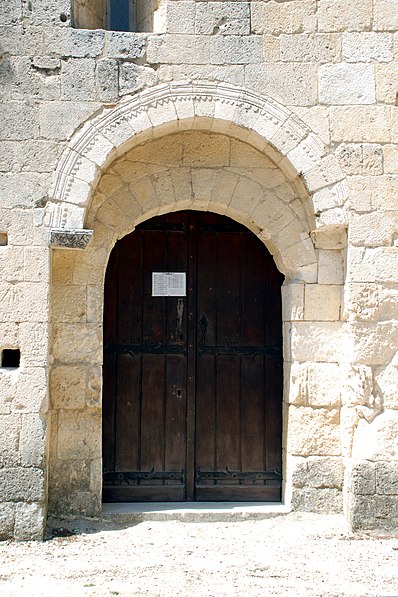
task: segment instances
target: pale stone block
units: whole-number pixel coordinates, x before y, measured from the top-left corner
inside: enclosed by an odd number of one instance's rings
[[[47,383],[47,373],[45,367],[31,367],[25,366],[21,368],[17,381],[16,388],[11,410],[15,413],[30,413],[45,412],[48,406]],[[21,355],[23,356],[25,360],[25,355]]]
[[[391,106],[374,106],[331,107],[330,112],[331,140],[336,143],[353,142],[386,143],[390,142],[391,136],[392,121],[391,114]]]
[[[148,39],[147,56],[147,62],[150,64],[156,63],[183,64],[211,64],[210,45],[208,36],[176,35],[167,34],[164,36],[152,36]]]
[[[339,489],[322,488],[316,489],[307,487],[301,490],[297,489],[293,489],[292,508],[303,512],[313,512],[321,514],[337,514],[342,512],[343,508],[343,500],[342,491]]]
[[[375,70],[373,65],[367,64],[338,64],[334,65],[324,65],[319,68],[319,99],[321,103],[338,105],[353,104],[370,104],[375,103]]]
[[[398,28],[398,18],[396,0],[377,0],[374,5],[373,29],[376,31],[396,31]]]
[[[21,360],[26,367],[41,367],[47,365],[48,357],[48,322],[39,323],[30,321],[21,323],[19,324],[19,340],[21,352]]]
[[[58,285],[66,285],[71,283],[73,279],[73,274],[77,257],[77,253],[72,250],[52,250],[52,283]]]
[[[158,75],[152,68],[141,66],[131,63],[121,63],[119,66],[119,92],[121,96],[133,93],[146,87],[149,87],[158,83]]]
[[[375,371],[375,382],[379,391],[380,390],[383,401],[383,406],[387,409],[398,409],[398,394],[397,389],[398,385],[398,365],[397,352],[387,367],[382,366],[377,368]]]
[[[347,180],[342,180],[330,186],[316,190],[312,197],[315,213],[324,211],[325,210],[332,210],[343,206],[350,195],[350,188],[348,185]],[[327,247],[331,249],[336,247]]]
[[[325,250],[319,250],[318,257],[318,284],[323,284],[327,285],[332,284],[343,284],[344,278],[344,265],[341,251],[335,250]]]
[[[63,61],[61,71],[61,84],[62,98],[66,100],[94,100],[96,96],[95,73],[95,60],[87,58],[85,59],[76,59],[72,61]]]
[[[15,539],[24,541],[31,540],[41,541],[43,537],[46,520],[45,512],[45,508],[42,504],[32,503],[28,504],[24,503],[20,503],[16,505],[15,512]]]
[[[2,281],[12,283],[24,281],[24,253],[22,248],[18,247],[7,246],[1,248],[0,255],[0,266]]]
[[[11,81],[11,98],[22,100],[29,96],[37,99],[50,100],[58,100],[60,97],[60,64],[55,68],[42,68],[36,65],[32,59],[27,57],[11,58],[10,65],[13,75]]]
[[[398,249],[395,247],[367,248],[352,247],[348,252],[348,259],[347,270],[349,277],[352,282],[395,282],[398,278]]]
[[[22,6],[18,0],[10,0],[2,5],[1,3],[0,10],[0,25],[7,25],[16,24],[22,20]]]
[[[392,320],[397,319],[398,290],[396,283],[391,284],[383,284],[378,286],[378,294],[379,298],[378,311],[376,315],[378,320]]]
[[[166,64],[159,67],[156,71],[160,80],[170,82],[178,80],[201,81],[205,80],[218,82],[219,81],[227,82],[239,86],[243,86],[244,82],[244,65],[202,65],[188,64],[170,65]],[[176,107],[180,117],[180,110],[186,107],[185,105],[188,101],[184,101]]]
[[[398,410],[386,410],[374,419],[370,424],[362,419],[359,423],[354,438],[353,457],[361,460],[380,461],[398,461]]]
[[[0,194],[2,197],[2,207],[7,209],[20,208],[31,208],[35,203],[43,200],[47,193],[48,189],[48,174],[23,172],[21,173],[0,174]]]
[[[349,227],[350,235],[350,241],[354,246],[371,247],[379,247],[383,245],[391,246],[398,233],[398,213],[396,212],[379,210],[369,213],[358,214],[354,212],[350,212],[349,219],[350,223]]]
[[[12,467],[20,464],[19,444],[21,428],[21,416],[14,414],[5,414],[0,416],[0,435],[2,439],[0,446],[0,467]]]
[[[36,106],[30,106],[24,102],[16,101],[6,103],[0,103],[0,112],[2,115],[2,124],[0,138],[8,140],[23,140],[32,139],[38,137],[38,112]]]
[[[352,491],[354,495],[374,495],[376,492],[376,467],[375,463],[369,462],[364,462],[358,463],[354,461],[349,477],[350,490]]]
[[[308,321],[337,321],[340,319],[341,305],[341,286],[323,285],[306,285],[305,287],[305,296],[304,319]]]
[[[49,280],[50,266],[50,250],[46,247],[25,247],[23,251],[24,261],[24,279],[28,282],[46,282]]]
[[[363,320],[363,321],[375,319],[380,305],[378,287],[376,284],[364,283],[348,283],[345,287],[345,299],[344,303],[345,307],[344,313],[344,317],[350,320]]]
[[[398,174],[398,145],[383,145],[384,171],[385,174]]]
[[[376,465],[376,490],[379,495],[391,495],[398,496],[398,471],[396,463],[383,462]]]
[[[350,333],[352,340],[352,347],[351,360],[359,364],[372,365],[376,366],[385,364],[390,361],[395,355],[397,348],[398,321],[378,322],[364,322],[356,321],[350,323]]]
[[[370,366],[354,364],[348,364],[342,370],[341,375],[343,383],[342,382],[341,397],[343,406],[353,407],[354,406],[370,404],[372,400],[373,388],[373,374]]]
[[[184,0],[177,2],[168,2],[166,6],[166,29],[167,33],[194,34],[195,32],[195,15],[196,3],[192,0],[188,1]]]
[[[46,447],[46,424],[42,417],[36,414],[24,414],[22,417],[22,424],[20,440],[21,465],[27,467],[42,466]]]
[[[312,361],[321,362],[332,362],[341,361],[352,349],[351,340],[346,331],[344,323],[338,322],[319,322],[315,323],[307,322],[297,322],[292,324],[291,333],[291,359],[300,362]]]
[[[250,4],[247,2],[230,2],[216,2],[196,3],[195,28],[195,34],[218,35],[248,35],[250,32]]]
[[[87,295],[85,287],[73,286],[55,286],[52,291],[52,311],[55,321],[62,322],[86,322],[87,302]]]
[[[61,410],[59,414],[57,452],[58,458],[62,460],[83,460],[100,457],[101,453],[101,418],[96,410],[91,410],[86,412],[70,410]]]
[[[265,93],[271,96],[285,105],[298,106],[311,106],[316,104],[318,92],[317,87],[317,67],[312,64],[282,63],[270,64],[248,65],[245,70],[245,86],[261,93]]]
[[[301,365],[297,363],[293,363],[291,369],[290,382],[289,403],[297,405],[320,407],[339,407],[341,402],[340,387],[335,382],[341,376],[339,364],[333,363],[305,363]]]
[[[308,188],[314,191],[343,181],[344,175],[337,161],[333,155],[329,154],[307,170],[302,172],[302,176],[306,183]],[[342,190],[340,186],[338,190]]]
[[[96,110],[100,108],[100,104],[93,102],[75,102],[48,102],[42,103],[39,107],[40,136],[46,139],[64,140],[69,139],[72,134],[82,122],[89,118]]]
[[[141,58],[144,56],[147,43],[147,34],[115,31],[106,31],[106,55],[110,58],[129,60]]]
[[[0,36],[2,40],[2,51],[6,54],[19,56],[26,55],[31,56],[35,54],[38,48],[41,48],[43,35],[43,30],[39,27],[31,27],[27,28],[15,24],[11,25],[0,26]],[[1,4],[2,9],[6,7],[6,11],[13,4]]]
[[[102,340],[101,327],[94,324],[87,324],[77,323],[75,324],[56,324],[54,328],[53,353],[54,358],[64,363],[96,362],[100,362],[101,358]]]
[[[343,60],[356,63],[365,62],[389,62],[393,60],[393,38],[392,34],[371,32],[351,33],[346,32],[342,36],[342,52]]]
[[[15,503],[6,503],[2,502],[0,505],[0,539],[2,540],[13,539],[14,537],[15,507]]]
[[[220,167],[224,167],[229,165],[230,155],[230,142],[229,138],[223,136],[204,133],[186,133],[183,138],[184,141],[182,159],[182,165],[188,167],[201,167],[205,166]]]
[[[117,60],[112,60],[103,59],[98,61],[97,60],[95,72],[98,99],[104,101],[110,102],[117,101],[118,97],[118,86],[119,66]]]
[[[47,172],[52,172],[55,168],[61,152],[61,148],[55,143],[36,139],[22,142],[12,141],[2,141],[0,149],[0,170],[7,172],[16,171],[38,172],[36,173]]]
[[[252,1],[251,4],[251,28],[253,33],[268,33],[278,35],[282,33],[313,33],[316,29],[316,2],[313,0],[294,0],[289,3]]]
[[[304,316],[304,284],[291,283],[282,285],[282,305],[283,321],[292,321],[303,320]]]
[[[341,60],[341,43],[339,34],[317,34],[310,36],[307,34],[295,34],[291,35],[280,35],[280,52],[281,60],[285,62],[306,62],[329,63],[335,62]]]
[[[318,9],[317,13],[318,19],[318,30],[327,32],[330,31],[361,31],[371,29],[372,21],[372,0],[353,0],[349,3],[344,0],[320,0],[318,3]]]
[[[43,471],[36,468],[31,468],[15,467],[13,468],[4,468],[0,469],[0,494],[4,501],[26,501],[33,502],[43,500],[45,495],[45,484]]]
[[[325,145],[329,145],[330,141],[329,107],[323,106],[314,106],[312,107],[292,107],[293,112],[308,126],[310,130],[315,131]]]
[[[341,144],[337,149],[336,154],[339,160],[341,166],[345,173],[352,175],[364,175],[368,174],[373,175],[378,175],[383,174],[383,147],[377,144]]]
[[[332,409],[303,407],[289,406],[288,432],[287,451],[291,454],[301,456],[339,456],[341,452],[339,428],[340,419],[338,409]]]
[[[301,488],[309,487],[318,489],[329,488],[342,489],[344,472],[343,465],[341,458],[321,457],[309,457],[298,461],[293,472],[292,481],[294,487]]]
[[[250,64],[262,62],[263,48],[263,41],[261,35],[253,36],[224,35],[220,36],[211,37],[208,43],[210,51],[210,63],[219,64],[231,63],[234,64]]]
[[[398,75],[398,62],[396,61],[387,64],[376,64],[376,98],[378,102],[396,105],[397,92],[398,91],[396,82]]]

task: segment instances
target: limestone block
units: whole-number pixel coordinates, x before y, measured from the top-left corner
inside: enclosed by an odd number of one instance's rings
[[[253,33],[268,33],[278,35],[282,33],[313,33],[316,29],[316,3],[312,0],[294,0],[289,3],[285,2],[281,3],[274,1],[269,2],[251,1],[251,27]]]
[[[93,102],[77,102],[70,101],[66,102],[44,102],[39,107],[40,132],[40,136],[45,139],[56,140],[65,140],[70,138],[74,131],[100,107],[100,104]]]
[[[378,494],[383,495],[393,495],[398,496],[398,469],[396,463],[384,462],[378,462],[375,467],[376,473],[376,490]]]
[[[36,65],[35,61],[28,57],[12,58],[10,64],[13,74],[11,84],[11,97],[15,99],[23,99],[29,96],[36,99],[57,100],[60,98],[60,77],[59,73],[60,69],[59,63],[56,68],[42,68]]]
[[[85,287],[73,286],[68,287],[62,286],[53,287],[52,296],[52,310],[55,320],[59,322],[86,322],[87,300],[87,293]]]
[[[302,320],[304,317],[304,284],[296,283],[291,283],[282,285],[282,303],[283,321],[291,321]]]
[[[66,366],[58,365],[51,368],[51,399],[53,407],[57,409],[79,409],[84,407],[85,403],[86,385],[87,371],[85,367],[81,366]]]
[[[140,33],[107,31],[106,34],[107,41],[106,46],[106,57],[127,60],[142,58],[145,52],[147,41],[147,35]]]
[[[389,62],[393,60],[393,34],[369,32],[353,33],[348,32],[342,34],[342,51],[343,59],[347,62],[379,62],[377,63]]]
[[[354,246],[371,247],[379,247],[384,245],[391,246],[397,237],[398,231],[398,212],[386,211],[379,210],[370,213],[360,214],[353,212],[349,213],[350,226],[349,224],[350,237],[350,241]]]
[[[398,17],[396,9],[396,4],[395,0],[378,0],[375,3],[374,8],[373,29],[376,31],[396,31],[398,28]]]
[[[398,62],[396,61],[387,64],[376,64],[376,99],[380,102],[396,105],[397,85],[396,83],[398,74]]]
[[[348,407],[342,406],[340,410],[340,436],[342,449],[342,453],[343,457],[347,458],[351,458],[352,452],[353,438],[356,426],[358,422],[359,417],[357,412],[356,407]],[[347,490],[347,486],[345,483],[345,487]]]
[[[331,138],[333,142],[339,143],[350,142],[388,143],[391,138],[392,121],[391,114],[391,107],[379,105],[380,106],[363,106],[343,107],[341,106],[331,107],[330,114]]]
[[[179,80],[188,80],[193,81],[198,80],[218,81],[228,82],[235,85],[243,86],[244,82],[244,65],[210,65],[181,64],[177,65],[162,65],[156,70],[160,80],[168,82]]]
[[[318,9],[317,13],[318,19],[318,30],[327,32],[330,31],[361,31],[371,29],[372,21],[372,0],[354,0],[347,4],[346,0],[320,0],[318,3]]]
[[[337,321],[340,319],[341,305],[341,286],[325,285],[315,285],[307,284],[305,287],[305,296],[304,319],[308,321]]]
[[[344,172],[350,175],[367,175],[365,174],[376,175],[383,174],[383,148],[377,144],[368,144],[342,144],[337,148],[336,155]]]
[[[0,269],[2,274],[1,276],[3,281],[13,283],[22,281],[24,278],[24,253],[22,248],[18,247],[7,246],[2,248],[0,252]]]
[[[347,198],[351,194],[346,180],[341,180],[334,185],[316,190],[312,197],[315,213],[319,212],[323,212],[327,210],[333,211],[336,208],[343,206]],[[338,248],[335,246],[329,246],[323,248]],[[320,228],[316,231],[319,232]]]
[[[12,25],[0,26],[0,37],[2,41],[2,53],[11,55],[12,56],[19,56],[26,55],[31,56],[38,51],[36,50],[42,46],[43,31],[41,27],[31,27],[27,28],[14,24]],[[12,4],[8,3],[9,4],[2,4],[1,9],[6,9],[7,11]]]
[[[63,60],[61,70],[61,86],[62,98],[65,100],[94,100],[96,97],[95,72],[95,59],[86,58],[86,59]]]
[[[0,540],[14,539],[15,506],[15,503],[0,503]]]
[[[6,171],[24,171],[41,173],[42,172],[51,172],[54,170],[60,155],[61,149],[58,144],[46,141],[36,139],[22,142],[10,141],[2,141],[0,149],[0,170]]]
[[[314,512],[324,514],[341,513],[343,508],[343,499],[341,490],[325,488],[318,489],[310,488],[301,489],[294,489],[292,499],[292,509],[307,512]]]
[[[130,63],[122,63],[119,67],[119,91],[120,95],[125,95],[136,91],[154,85],[158,83],[158,76],[154,69],[148,67],[140,66]]]
[[[213,35],[219,34],[224,35],[248,35],[250,32],[250,4],[247,2],[230,2],[216,2],[196,3],[195,28],[195,33]]]
[[[59,414],[57,449],[57,455],[60,460],[86,460],[92,458],[98,458],[101,454],[101,418],[97,410],[90,409],[84,412],[72,410],[61,410]]]
[[[21,359],[23,362],[24,367],[41,367],[47,365],[48,355],[48,326],[47,322],[40,323],[28,321],[30,322],[24,322],[19,325],[19,340],[21,352]]]
[[[334,363],[307,363],[303,364],[293,363],[291,367],[289,402],[296,405],[319,407],[336,407],[340,405],[340,387],[335,383],[340,375],[340,369],[338,364]]]
[[[19,443],[21,428],[21,417],[14,414],[7,414],[3,415],[0,415],[0,435],[2,439],[0,446],[0,468],[16,466],[20,464]]]
[[[103,51],[104,45],[105,32],[99,29],[95,30],[80,29],[74,28],[63,28],[47,27],[44,33],[44,42],[47,52],[51,55],[57,55],[66,58],[70,57],[77,58],[93,58],[101,55]]]
[[[246,36],[242,37],[238,35],[233,35],[227,36],[222,35],[210,38],[210,63],[217,64],[223,64],[227,63],[238,64],[249,64],[258,63],[262,62],[263,48],[262,36]]]
[[[374,495],[376,492],[376,465],[372,462],[362,461],[364,462],[355,462],[350,473],[350,480],[349,478],[350,490],[356,495]]]
[[[386,410],[369,423],[363,419],[359,421],[354,437],[353,454],[354,458],[361,460],[380,461],[398,461],[398,410]]]
[[[167,33],[191,34],[195,34],[195,17],[196,3],[192,0],[188,1],[184,0],[177,2],[168,2],[166,5],[166,29]]]
[[[181,64],[211,64],[210,45],[208,36],[179,35],[178,36],[166,34],[165,36],[150,36],[148,40],[147,57],[148,64],[158,63]]]
[[[0,112],[2,115],[2,124],[0,134],[0,139],[13,140],[23,140],[32,139],[38,136],[38,112],[36,106],[32,106],[22,101],[13,101],[8,103],[0,103]]]
[[[339,428],[340,419],[338,409],[333,409],[317,408],[289,406],[289,410],[287,452],[290,454],[301,456],[339,456],[341,452]]]
[[[335,62],[341,60],[341,46],[339,34],[317,34],[310,36],[306,34],[295,34],[291,35],[280,35],[280,52],[281,60],[285,62],[306,62],[329,63]]]
[[[375,371],[375,381],[378,390],[381,394],[384,408],[389,409],[398,409],[398,393],[397,389],[398,385],[398,364],[397,353],[396,353],[389,364],[385,368],[384,366],[378,367]]]
[[[370,365],[381,365],[391,360],[395,353],[397,348],[396,336],[398,329],[398,324],[396,321],[375,323],[355,321],[350,324],[350,330],[353,343],[353,351],[352,356],[358,363]]]
[[[118,100],[118,75],[119,73],[117,60],[111,60],[104,59],[97,61],[95,73],[96,79],[98,100],[112,102]]]
[[[21,173],[0,174],[0,194],[2,197],[2,207],[10,209],[22,207],[23,208],[32,207],[37,201],[41,201],[48,189],[48,175],[41,173],[31,173],[23,172]]]
[[[344,324],[340,322],[319,322],[315,323],[307,322],[297,322],[292,325],[291,338],[291,348],[292,352],[291,359],[300,362],[312,361],[321,362],[336,362],[341,360],[351,349],[351,341],[345,330]]]
[[[398,251],[397,247],[366,248],[352,247],[348,252],[348,262],[347,269],[349,278],[353,282],[396,282],[398,274]]]
[[[333,155],[329,154],[317,162],[314,159],[314,165],[302,172],[302,178],[306,183],[308,188],[310,188],[316,191],[322,188],[333,185],[344,180],[344,175]]]
[[[0,384],[1,388],[0,407],[0,415],[10,414],[11,410],[11,403],[14,398],[16,390],[16,384],[18,375],[18,371],[12,371],[1,369],[0,372]]]
[[[61,491],[52,491],[50,487],[49,502],[49,514],[59,518],[70,517],[79,517],[98,518],[101,514],[102,505],[97,493],[85,492],[80,491],[68,492],[63,488]]]
[[[371,367],[365,365],[347,364],[342,371],[343,375],[341,394],[342,404],[345,406],[350,406],[370,404],[372,400],[373,386],[373,376]]]
[[[79,323],[71,324],[63,323],[54,325],[53,354],[54,358],[64,363],[97,362],[101,361],[102,335],[100,326],[93,324],[87,324]]]
[[[1,3],[0,8],[0,25],[7,25],[16,24],[22,20],[22,7],[21,3],[17,0],[10,0],[5,3]]]
[[[335,458],[327,457],[321,458],[312,457],[301,460],[297,463],[293,472],[292,479],[292,483],[294,487],[299,488],[309,487],[319,489],[333,488],[341,490],[342,488],[344,472],[343,465],[341,458]]]
[[[393,320],[397,318],[397,313],[398,291],[397,284],[396,283],[392,284],[382,284],[378,286],[378,293],[379,301],[377,315],[377,320]]]
[[[38,26],[41,25],[45,25],[49,26],[53,25],[61,27],[70,27],[70,18],[71,6],[69,0],[35,0],[35,2],[28,6],[27,15],[26,15],[30,25]]]
[[[15,413],[34,413],[47,411],[47,375],[45,367],[24,367],[20,371],[18,376],[14,398],[12,404],[12,411]],[[25,359],[25,355],[21,356]]]
[[[46,423],[40,415],[34,414],[24,414],[22,417],[22,425],[20,439],[21,465],[27,467],[38,467],[42,466],[46,448]]]
[[[275,64],[258,64],[260,65],[249,64],[245,70],[245,86],[256,91],[269,95],[286,105],[297,106],[311,106],[317,104],[317,67],[314,65],[294,63],[277,63]]]
[[[6,468],[0,469],[0,494],[4,501],[25,501],[32,502],[44,500],[45,490],[44,475],[42,470],[35,468],[30,468],[17,467],[13,468]]]
[[[384,173],[387,174],[398,174],[398,145],[386,145],[383,147],[383,151]]]
[[[375,103],[375,70],[373,65],[367,64],[342,64],[332,65],[324,65],[319,68],[319,99],[321,103],[338,105],[353,104],[370,104]]]
[[[91,464],[90,460],[75,460],[56,460],[52,461],[50,466],[51,486],[52,490],[59,491],[59,490],[64,491],[68,488],[67,492],[84,491],[89,491],[90,487]],[[99,477],[102,478],[102,470]]]
[[[50,270],[50,255],[48,247],[39,247],[25,247],[23,251],[24,261],[24,279],[28,282],[46,282],[49,280]]]
[[[385,527],[385,520],[381,521],[378,516],[377,511],[377,496],[360,496],[350,495],[350,504],[348,509],[348,513],[351,525],[353,530],[366,529],[380,528],[381,525]]]
[[[28,504],[24,503],[17,503],[15,509],[15,539],[24,541],[31,540],[41,541],[43,538],[44,530],[46,521],[45,508],[42,504],[32,503]]]
[[[335,250],[328,250],[324,249],[318,251],[318,284],[333,285],[339,285],[343,283],[344,279],[344,265],[341,251]]]

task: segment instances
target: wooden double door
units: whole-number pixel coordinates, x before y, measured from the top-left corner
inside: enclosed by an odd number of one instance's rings
[[[185,211],[154,218],[141,225],[117,243],[110,256],[105,283],[103,429],[103,501],[281,501],[282,340],[281,323],[281,286],[283,278],[263,244],[248,230],[226,217],[206,212]]]

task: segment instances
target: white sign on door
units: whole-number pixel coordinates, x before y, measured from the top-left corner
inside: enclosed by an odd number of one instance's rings
[[[186,296],[186,274],[178,272],[152,272],[152,296],[170,296],[177,297]]]

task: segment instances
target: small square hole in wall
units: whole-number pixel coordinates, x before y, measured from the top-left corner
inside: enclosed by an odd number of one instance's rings
[[[1,368],[11,368],[15,369],[20,367],[20,349],[3,349],[1,356]]]
[[[8,244],[8,234],[5,232],[0,232],[0,246],[7,246]]]

